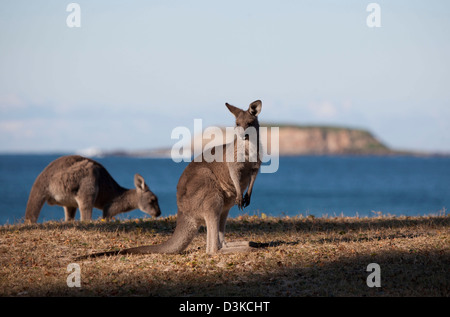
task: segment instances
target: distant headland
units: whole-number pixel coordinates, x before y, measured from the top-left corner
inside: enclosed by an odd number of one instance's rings
[[[273,127],[279,127],[279,156],[325,155],[413,155],[418,156],[441,155],[443,154],[397,150],[389,147],[375,136],[369,131],[364,129],[338,126],[320,125],[304,125],[272,123],[261,123],[261,127],[268,127],[267,132]],[[171,153],[171,148],[162,148],[127,151],[128,150],[105,151],[96,148],[77,151],[78,154],[89,156],[121,156],[144,157],[170,157]],[[267,153],[271,153],[270,137],[267,137]],[[207,143],[212,144],[207,140],[203,140],[203,144]]]
[[[279,127],[279,154],[287,156],[298,155],[352,155],[375,154],[379,155],[392,154],[398,152],[391,149],[375,137],[372,133],[367,130],[335,126],[307,125],[294,125],[270,123],[266,123],[262,126],[271,127]]]

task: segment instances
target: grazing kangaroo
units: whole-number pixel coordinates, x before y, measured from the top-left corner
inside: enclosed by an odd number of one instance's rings
[[[161,214],[157,198],[145,183],[141,175],[135,174],[134,179],[135,189],[127,189],[120,186],[102,165],[91,159],[76,155],[59,157],[49,164],[37,177],[31,189],[25,213],[25,223],[35,223],[45,202],[51,205],[59,205],[64,207],[66,222],[74,219],[77,206],[80,210],[82,221],[92,219],[92,211],[93,207],[103,210],[103,218],[108,219],[120,213],[127,212],[138,208],[148,214],[156,217]]]
[[[208,162],[203,159],[199,161],[194,159],[185,169],[180,178],[177,187],[177,200],[178,210],[176,228],[171,238],[159,245],[142,246],[116,251],[104,252],[78,257],[78,259],[107,255],[126,254],[171,253],[179,253],[186,249],[196,235],[201,224],[206,222],[207,234],[207,241],[206,250],[207,254],[247,251],[251,250],[250,243],[246,241],[230,243],[225,243],[224,239],[227,216],[232,206],[237,205],[240,210],[249,205],[255,180],[261,164],[259,156],[252,162],[249,158],[252,150],[259,150],[259,129],[258,116],[263,104],[258,100],[251,103],[247,112],[226,103],[229,110],[236,118],[236,127],[248,128],[253,127],[256,132],[256,138],[251,138],[246,135],[240,134],[241,139],[245,141],[245,162],[236,161],[237,151],[236,133],[234,142],[229,144],[228,149],[234,150],[234,161],[230,162],[226,161],[227,144],[217,146],[211,150],[212,155],[217,151],[223,152],[223,161],[216,160]],[[248,188],[244,197],[242,193]]]

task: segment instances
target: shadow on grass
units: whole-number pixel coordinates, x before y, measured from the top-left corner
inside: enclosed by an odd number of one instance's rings
[[[386,249],[375,253],[364,253],[364,248],[355,253],[339,253],[331,261],[323,253],[317,260],[305,259],[301,252],[288,257],[272,257],[272,262],[265,262],[264,254],[284,245],[293,246],[306,242],[315,244],[353,241],[360,242],[402,238],[412,238],[426,234],[430,229],[447,230],[450,224],[450,216],[432,216],[434,217],[392,218],[382,217],[362,219],[350,218],[267,218],[250,217],[232,218],[227,225],[227,232],[236,239],[253,233],[264,238],[264,233],[293,233],[299,232],[299,239],[292,241],[279,240],[251,243],[261,256],[250,270],[245,267],[246,256],[235,258],[222,255],[216,258],[226,262],[226,266],[218,269],[205,269],[201,267],[187,267],[188,261],[174,270],[162,270],[143,265],[142,267],[132,266],[119,274],[117,270],[98,271],[106,278],[83,275],[81,288],[68,288],[65,282],[66,275],[55,284],[43,286],[39,283],[27,285],[27,295],[32,296],[299,296],[450,296],[450,275],[448,269],[450,262],[450,248],[436,248],[431,245],[419,251]],[[132,232],[138,229],[168,235],[172,233],[176,223],[176,217],[167,218],[119,222],[76,222],[70,223],[52,222],[34,225],[2,226],[0,231],[55,230],[74,229],[82,231],[109,232]],[[369,288],[365,282],[369,274],[366,270],[369,263],[378,263],[381,268],[381,288]],[[160,255],[162,259],[170,259],[170,255]],[[147,258],[143,254],[138,262]],[[301,238],[300,233],[308,233]],[[119,258],[111,261],[123,261]],[[83,265],[90,265],[81,263],[83,273]],[[235,261],[228,265],[228,261]]]
[[[198,272],[194,270],[181,273],[164,272],[156,277],[153,270],[135,270],[128,272],[121,277],[119,286],[112,278],[87,282],[79,289],[55,285],[45,290],[39,289],[39,285],[31,285],[28,291],[31,296],[159,296],[167,297],[188,296],[222,296],[226,297],[235,296],[256,297],[260,296],[271,297],[302,296],[450,296],[448,265],[450,261],[450,253],[441,251],[424,254],[418,254],[396,251],[386,251],[378,255],[356,255],[325,263],[302,265],[301,261],[287,265],[281,261],[276,269],[272,267],[266,270],[240,271],[237,264],[225,271],[213,272]],[[380,265],[381,288],[367,286],[367,279],[370,273],[366,271],[369,263],[376,263]]]
[[[222,278],[221,282],[200,279],[193,282],[174,281],[173,289],[168,285],[159,289],[160,295],[165,293],[169,296],[310,296],[450,296],[448,266],[450,259],[449,253],[440,254],[416,255],[403,252],[391,252],[387,251],[378,256],[364,255],[306,267],[299,265],[291,267],[284,267],[280,262],[280,268],[274,272],[260,274],[256,273],[237,274],[234,278],[228,279]],[[371,288],[367,286],[367,278],[371,272],[366,272],[369,263],[378,263],[381,268],[381,288]],[[130,293],[140,290],[131,288]]]

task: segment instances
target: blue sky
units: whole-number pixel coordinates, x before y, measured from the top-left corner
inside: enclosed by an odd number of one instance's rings
[[[224,106],[225,102],[244,107],[257,98],[264,101],[260,121],[305,124],[332,124],[366,128],[392,147],[403,149],[450,152],[450,1],[377,1],[381,8],[381,28],[369,28],[366,24],[368,0],[319,1],[78,1],[81,8],[81,28],[69,28],[66,24],[68,1],[48,1],[2,0],[0,4],[0,152],[18,152],[73,151],[90,147],[106,149],[144,149],[173,145],[176,141],[170,139],[172,129],[180,125],[193,129],[194,118],[202,118],[205,125],[233,125],[233,117]]]

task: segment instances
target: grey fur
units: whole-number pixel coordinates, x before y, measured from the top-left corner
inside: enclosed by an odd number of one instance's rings
[[[97,253],[77,258],[79,259],[106,255],[125,254],[170,253],[179,253],[186,249],[196,235],[201,224],[206,223],[207,233],[207,240],[206,253],[213,254],[219,252],[227,253],[232,252],[247,251],[251,249],[249,243],[245,241],[230,243],[224,241],[227,216],[232,206],[237,205],[240,210],[249,205],[255,180],[261,164],[259,154],[256,162],[249,162],[248,157],[249,141],[246,140],[246,162],[226,162],[226,145],[220,145],[224,158],[223,162],[212,161],[208,162],[203,159],[199,162],[193,161],[186,167],[179,180],[177,187],[177,199],[178,211],[176,228],[171,238],[159,245],[143,246],[116,251]],[[259,148],[259,130],[258,115],[261,110],[262,103],[258,100],[250,104],[249,109],[245,111],[231,105],[225,104],[236,119],[236,126],[240,126],[245,129],[251,126],[255,127],[257,132],[257,141],[256,148]],[[234,150],[236,157],[236,143],[235,141]],[[244,189],[248,192],[243,196]]]
[[[156,195],[149,189],[141,175],[135,173],[134,180],[136,188],[128,189],[121,187],[101,164],[91,159],[76,155],[59,157],[49,164],[37,177],[31,189],[25,213],[25,223],[35,223],[45,202],[51,205],[59,205],[64,207],[66,222],[74,219],[77,207],[79,208],[82,221],[92,219],[92,211],[93,207],[103,210],[103,218],[108,219],[120,213],[127,212],[138,208],[150,215],[158,217],[161,213]]]

